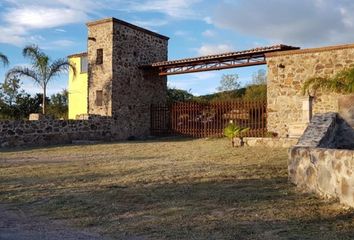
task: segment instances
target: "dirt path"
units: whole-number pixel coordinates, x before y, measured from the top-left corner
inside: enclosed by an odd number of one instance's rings
[[[51,220],[41,216],[39,217],[32,214],[25,213],[19,209],[13,207],[9,205],[0,204],[0,240],[93,240],[104,239],[108,240],[108,238],[105,238],[97,234],[84,231],[75,230],[65,225],[59,221]]]

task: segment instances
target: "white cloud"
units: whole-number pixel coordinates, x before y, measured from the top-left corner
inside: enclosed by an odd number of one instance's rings
[[[173,34],[176,36],[188,36],[190,33],[186,31],[180,30],[177,31]]]
[[[208,17],[204,17],[203,19],[205,23],[206,22],[208,24],[213,24],[212,19],[209,15]]]
[[[0,14],[0,39],[0,43],[6,43],[18,46],[28,43],[30,36],[34,30],[56,28],[56,32],[66,32],[59,27],[70,24],[77,23],[83,23],[91,19],[91,17],[102,18],[107,16],[102,16],[103,10],[122,11],[129,12],[141,12],[158,13],[166,17],[162,18],[147,20],[141,20],[131,21],[136,24],[146,28],[151,28],[168,24],[171,19],[177,19],[198,18],[198,13],[193,9],[194,5],[202,1],[202,0],[105,0],[96,1],[96,0],[37,0],[1,0],[5,3]]]
[[[354,10],[354,2],[346,0],[300,0],[296,1],[286,0],[240,0],[236,2],[222,1],[216,9],[211,21],[215,26],[234,30],[239,33],[269,40],[269,42],[290,44],[303,46],[314,45],[324,45],[350,42],[354,42],[354,16],[351,14]]]
[[[54,40],[56,41],[45,42],[45,41],[40,44],[41,48],[45,50],[51,49],[55,49],[59,48],[62,49],[71,47],[75,45],[77,43],[75,42],[70,40],[64,39]]]
[[[0,13],[0,17],[2,20],[0,26],[0,43],[6,43],[18,46],[22,46],[29,43],[38,42],[38,36],[32,36],[32,32],[35,30],[57,28],[53,31],[60,32],[66,32],[65,30],[57,27],[75,23],[84,23],[90,19],[89,14],[98,14],[94,11],[105,8],[104,1],[84,0],[53,0],[49,1],[45,0],[2,0],[7,4],[3,6]],[[59,42],[59,46],[63,45],[67,46],[69,42]]]
[[[199,56],[212,55],[222,53],[231,52],[233,51],[233,47],[231,45],[225,44],[211,45],[213,44],[204,44],[199,48],[198,47],[197,52]]]
[[[61,26],[72,23],[82,22],[88,19],[86,14],[82,12],[74,11],[73,9],[57,8],[49,8],[37,6],[30,7],[13,9],[12,9],[5,14],[4,19],[11,26],[18,26],[23,27],[27,29],[40,29],[51,28]]]
[[[24,36],[27,32],[23,27],[17,26],[12,26],[8,27],[4,26],[0,26],[0,43],[8,43],[13,45],[18,46],[22,45],[25,41],[26,38]]]
[[[66,33],[67,31],[63,29],[58,28],[53,31],[57,32]]]
[[[208,37],[215,37],[216,36],[216,32],[212,30],[209,29],[205,31],[202,33],[203,36]]]
[[[155,12],[167,15],[174,18],[187,18],[196,17],[196,12],[192,10],[192,5],[202,1],[200,0],[148,0],[144,2],[138,1],[130,1],[128,5],[129,10],[133,11],[144,12]]]
[[[153,19],[149,20],[138,20],[132,21],[132,23],[141,27],[147,28],[163,26],[167,24],[168,24],[168,22],[167,20],[159,19]]]

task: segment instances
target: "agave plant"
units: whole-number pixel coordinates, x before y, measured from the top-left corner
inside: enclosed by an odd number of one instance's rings
[[[332,77],[327,78],[323,77],[313,77],[306,80],[302,88],[303,94],[309,93],[310,96],[311,95],[316,95],[317,90],[321,89],[325,91],[333,92],[343,94],[350,94],[354,93],[354,67],[351,68],[342,70]]]
[[[234,140],[235,138],[239,138],[242,146],[243,140],[243,138],[246,132],[248,132],[250,128],[242,127],[237,125],[232,122],[230,122],[224,129],[224,136],[228,137],[232,141],[232,145],[233,147],[235,146],[235,142]]]

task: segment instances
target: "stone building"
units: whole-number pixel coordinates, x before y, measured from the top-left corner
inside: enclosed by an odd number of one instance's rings
[[[156,62],[167,60],[168,46],[168,37],[153,32],[114,18],[110,18],[87,23],[88,31],[88,53],[76,54],[69,56],[70,61],[74,63],[81,69],[86,60],[88,65],[87,71],[87,75],[82,75],[82,70],[74,76],[71,72],[69,79],[69,114],[70,118],[74,119],[78,116],[87,114],[92,115],[108,116],[113,118],[119,122],[130,135],[141,136],[149,134],[150,120],[150,105],[162,103],[166,102],[167,78],[159,75],[151,70],[142,69],[141,66],[147,65]],[[74,87],[77,86],[84,88],[80,91]]]
[[[347,45],[343,45],[327,47],[277,52],[266,54],[268,71],[267,82],[267,127],[269,131],[278,133],[278,137],[299,137],[304,131],[312,115],[328,112],[339,112],[338,101],[339,95],[332,93],[324,93],[318,92],[313,99],[307,94],[302,95],[302,88],[304,81],[311,77],[317,76],[322,77],[328,77],[333,75],[346,68],[354,66],[354,43]]]
[[[84,114],[106,116],[111,117],[118,121],[130,135],[139,136],[148,135],[150,126],[150,104],[166,103],[167,77],[158,73],[160,68],[171,64],[188,62],[195,59],[187,59],[172,61],[167,61],[168,48],[168,37],[164,36],[114,18],[109,18],[88,23],[88,52],[69,56],[70,60],[80,68],[80,72],[75,76],[70,72],[69,87],[69,117],[73,119]],[[319,94],[314,98],[302,94],[302,85],[306,79],[316,76],[330,76],[345,68],[354,65],[354,44],[319,48],[305,49],[286,50],[269,52],[264,55],[268,69],[267,86],[267,127],[269,132],[276,133],[280,138],[298,137],[303,133],[313,114],[333,111],[338,112],[338,94]],[[198,58],[207,61],[218,56],[235,55],[242,53],[256,52],[263,49],[272,49],[272,47],[265,47],[232,53]],[[149,64],[150,68],[141,68]]]

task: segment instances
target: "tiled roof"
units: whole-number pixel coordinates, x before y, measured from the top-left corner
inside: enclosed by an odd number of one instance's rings
[[[195,62],[216,60],[222,58],[222,59],[229,58],[242,57],[243,55],[258,54],[263,54],[271,52],[290,50],[295,50],[300,48],[281,44],[280,45],[276,45],[272,46],[255,48],[247,50],[232,52],[214,55],[202,56],[201,57],[189,58],[178,60],[166,61],[153,63],[151,66],[154,67],[167,66],[171,65],[186,64]]]

